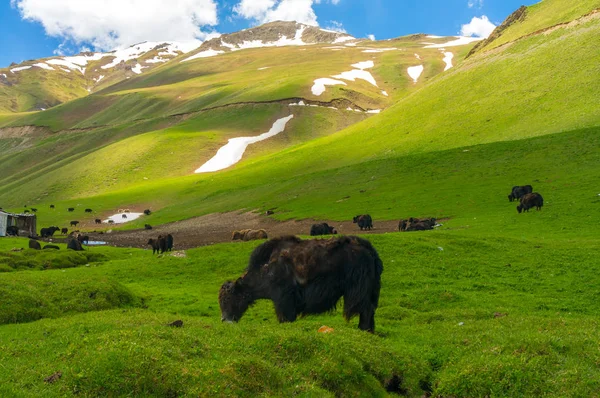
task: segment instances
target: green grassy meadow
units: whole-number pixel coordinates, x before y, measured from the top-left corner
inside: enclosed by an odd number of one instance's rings
[[[260,301],[236,324],[222,324],[217,297],[222,282],[240,277],[257,242],[224,243],[158,256],[147,250],[92,246],[84,252],[29,250],[25,238],[0,238],[0,397],[129,396],[296,396],[523,397],[600,397],[600,231],[600,110],[599,106],[600,19],[594,17],[540,35],[532,32],[575,19],[600,7],[597,0],[575,2],[544,0],[480,51],[465,59],[473,45],[453,48],[455,67],[446,72],[439,49],[423,49],[423,41],[445,42],[417,35],[336,50],[324,45],[244,50],[183,63],[177,59],[130,79],[104,82],[97,92],[41,112],[9,114],[0,104],[0,127],[38,126],[32,131],[10,130],[0,138],[0,207],[13,212],[36,206],[39,228],[108,216],[123,208],[152,210],[152,214],[116,228],[137,229],[219,212],[275,210],[276,220],[315,219],[341,221],[366,212],[377,222],[412,217],[437,217],[443,225],[432,231],[367,235],[385,263],[374,335],[358,331],[356,318],[346,324],[339,310],[279,325],[270,302]],[[295,115],[283,133],[248,148],[242,160],[226,171],[192,174],[232,137],[259,135],[291,112]],[[350,64],[371,59],[378,88],[361,81],[330,87],[320,98],[311,95],[312,80],[350,70]],[[542,210],[519,214],[507,197],[513,186],[529,184],[545,198]],[[385,109],[376,115],[322,107],[289,107],[288,102],[302,98],[319,101],[345,100],[365,109]],[[426,70],[415,85],[406,73],[406,68],[422,62]],[[397,47],[394,51],[363,53],[366,49]],[[317,333],[323,324],[335,330],[328,334]],[[62,376],[52,383],[44,380],[59,371]],[[182,329],[169,326],[175,320],[183,320]]]

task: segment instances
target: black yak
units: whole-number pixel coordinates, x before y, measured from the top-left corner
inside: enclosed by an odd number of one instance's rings
[[[330,226],[326,223],[321,223],[319,224],[314,224],[311,226],[310,235],[313,236],[326,235],[337,234],[337,230],[334,227]]]
[[[127,215],[126,214],[122,214],[122,218],[125,219],[127,219]]]
[[[71,221],[70,224],[70,226],[76,226],[81,222],[77,221]]]
[[[223,321],[234,322],[239,321],[247,309],[258,299],[269,299],[273,301],[279,322],[294,322],[298,315],[323,313],[334,309],[340,298],[344,298],[344,317],[348,320],[359,315],[359,329],[373,332],[375,327],[374,317],[379,298],[381,275],[383,271],[383,264],[376,251],[369,241],[355,236],[338,237],[327,240],[301,240],[293,235],[269,240],[256,248],[251,255],[246,272],[234,282],[228,281],[223,284],[219,293],[219,301]]]
[[[88,208],[87,207],[84,211],[87,213],[91,213],[94,211],[92,209]]]
[[[102,222],[102,220],[100,219],[95,219],[95,224],[101,224]]]
[[[67,249],[70,249],[76,251],[82,251],[84,250],[79,240],[74,238],[72,238],[68,241],[67,245]]]
[[[31,212],[29,210],[25,209],[23,213],[24,214],[28,214]]]
[[[172,235],[170,234],[168,234],[166,238],[166,250],[168,251],[172,251],[174,240]]]
[[[61,230],[61,234],[63,235],[67,235],[68,231],[68,228],[62,228]]]
[[[368,215],[359,215],[354,217],[353,219],[353,223],[357,223],[360,229],[361,230],[366,229],[370,230],[373,228],[371,215],[366,214]]]
[[[44,238],[52,237],[54,234],[55,233],[61,229],[57,227],[52,226],[54,227],[44,228],[43,227],[40,231],[40,235],[43,239]]]
[[[50,206],[51,209],[54,209],[55,207],[52,203]]]
[[[85,235],[78,234],[80,235],[77,236],[77,240],[81,243],[83,244],[85,241],[86,245],[89,241],[89,236]]]
[[[420,219],[411,217],[407,220],[400,220],[399,225],[399,231],[403,232],[408,231],[414,231],[429,230],[433,229],[436,224],[436,218],[426,218]]]
[[[511,192],[508,196],[509,201],[519,200],[522,197],[527,194],[533,192],[532,186],[530,185],[527,185],[523,186],[515,186],[513,187]]]
[[[158,253],[162,254],[163,253],[167,250],[168,246],[167,237],[162,237],[164,236],[159,235],[157,239],[149,239],[148,243],[147,244],[151,246],[153,250],[153,254]]]
[[[35,211],[36,213],[38,209],[36,208],[31,208],[31,211],[35,213]]]
[[[144,230],[152,230],[152,226],[148,224],[145,224],[144,228],[146,229]]]
[[[149,209],[147,209],[142,212],[146,215],[150,215],[151,214],[151,210]]]
[[[110,224],[114,224],[114,220],[108,220],[109,225]]]
[[[160,249],[159,244],[157,239],[148,239],[150,240],[146,243],[151,246],[153,250],[153,254],[158,253]]]
[[[520,205],[516,207],[519,214],[523,211],[527,211],[528,212],[530,208],[536,207],[537,210],[540,210],[543,205],[543,200],[542,196],[538,193],[528,193],[521,198]]]
[[[41,250],[41,246],[39,242],[33,239],[30,239],[29,242],[29,248],[32,249],[37,250]]]
[[[72,212],[76,209],[73,208],[68,208],[68,212]]]

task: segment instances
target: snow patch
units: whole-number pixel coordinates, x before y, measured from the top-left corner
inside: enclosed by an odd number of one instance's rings
[[[192,56],[181,61],[182,62],[184,62],[189,61],[194,59],[211,57],[219,55],[224,53],[224,51],[217,50],[213,50],[211,47],[211,49],[200,52]]]
[[[374,67],[374,62],[371,60],[367,61],[361,62],[354,64],[351,65],[351,66],[357,69],[362,69],[360,70],[372,68]]]
[[[170,60],[168,59],[164,59],[159,56],[157,56],[152,59],[148,59],[143,61],[143,62],[153,64],[158,63],[162,63],[167,62]]]
[[[259,70],[259,71],[268,69],[271,67],[263,67],[256,69]]]
[[[372,114],[379,114],[381,111],[381,109],[374,109],[372,110],[368,110],[367,113]]]
[[[443,60],[446,64],[444,71],[446,71],[453,67],[453,63],[452,62],[454,55],[453,53],[449,52],[443,52],[444,56]]]
[[[33,65],[34,66],[47,70],[51,70],[54,71],[55,69],[45,63],[38,63]]]
[[[377,87],[377,83],[371,73],[367,71],[354,69],[354,70],[340,73],[342,74],[332,76],[333,78],[354,81],[357,79],[361,79],[366,81]]]
[[[3,73],[1,74],[0,74],[3,78],[7,78],[7,75]]]
[[[383,93],[381,94],[387,97],[389,96],[387,92],[385,91],[380,92]]]
[[[346,83],[339,80],[337,80],[329,78],[321,78],[315,80],[311,90],[314,95],[319,96],[324,92],[325,92],[326,88],[325,86],[330,85],[346,85]]]
[[[98,83],[105,77],[104,75],[100,75],[98,78],[94,79],[96,83]]]
[[[455,35],[455,40],[450,41],[446,43],[440,44],[433,44],[427,45],[423,48],[442,48],[446,47],[459,46],[469,44],[474,42],[483,40],[483,38],[474,37],[456,36]]]
[[[418,65],[420,66],[409,67],[407,70],[408,73],[411,78],[413,79],[414,83],[418,83],[417,82],[424,69],[424,66],[422,65]]]
[[[420,60],[421,60],[421,56],[420,58],[419,54],[415,54],[417,53],[414,54],[417,59]]]
[[[136,66],[131,69],[132,71],[133,72],[137,74],[141,74],[142,72],[142,68],[141,64],[137,63]]]
[[[24,66],[22,67],[17,67],[9,70],[13,73],[29,69],[33,66]]]
[[[446,36],[429,35],[425,36],[428,38],[437,39],[443,38]]]
[[[396,48],[378,48],[376,49],[368,49],[361,51],[364,53],[382,53],[388,51],[392,51],[399,50]]]
[[[355,40],[357,39],[351,36],[342,36],[337,38],[336,38],[333,43],[333,44],[344,43],[348,41]]]
[[[120,213],[109,217],[105,220],[101,221],[104,223],[108,223],[110,219],[111,220],[116,224],[122,224],[131,221],[135,220],[144,214],[142,213]],[[123,218],[124,214],[127,218]]]
[[[235,164],[240,161],[248,145],[265,140],[278,134],[284,131],[286,124],[295,116],[290,114],[290,116],[283,118],[277,120],[268,132],[255,137],[241,137],[229,139],[227,144],[219,149],[216,155],[194,172],[196,173],[212,172],[227,168]]]

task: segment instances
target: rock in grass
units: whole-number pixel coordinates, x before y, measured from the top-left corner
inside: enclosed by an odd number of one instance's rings
[[[330,327],[323,325],[325,326],[320,327],[318,330],[319,333],[323,333],[328,334],[326,333],[331,333],[335,330],[334,329]]]
[[[177,320],[173,322],[167,325],[167,326],[180,328],[183,327],[183,321],[181,320]]]
[[[52,384],[59,380],[62,376],[62,372],[58,371],[53,374],[49,376],[44,379],[44,382],[51,384]]]

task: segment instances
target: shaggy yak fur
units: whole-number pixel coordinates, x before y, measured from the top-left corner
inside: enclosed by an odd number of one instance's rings
[[[337,234],[337,230],[333,227],[330,226],[326,223],[322,223],[320,224],[313,224],[310,231],[310,235],[313,236],[324,235]]]
[[[76,209],[73,208],[68,208],[68,212],[72,212]]]
[[[371,216],[367,214],[368,215],[363,215],[355,216],[353,219],[353,223],[357,223],[360,229],[361,230],[365,229],[371,230],[373,227],[372,220]]]
[[[84,211],[87,213],[91,213],[94,211],[92,209],[88,208],[87,207]]]
[[[509,201],[519,200],[522,197],[527,194],[533,192],[532,186],[530,185],[527,185],[523,186],[515,186],[513,187],[511,192],[508,196]]]
[[[149,209],[147,209],[142,212],[146,215],[150,215],[151,214],[151,210]]]
[[[95,219],[95,224],[101,224],[102,222],[102,220],[100,219]]]
[[[536,207],[537,210],[540,210],[543,205],[543,200],[542,196],[538,193],[528,193],[521,198],[520,205],[516,207],[519,214],[523,211],[527,211],[528,212],[530,208]]]
[[[170,234],[168,234],[166,238],[166,250],[168,251],[172,251],[173,245],[174,240],[172,235]]]
[[[32,249],[37,250],[41,250],[41,246],[39,242],[35,240],[31,239],[29,241],[29,248]]]
[[[56,227],[51,227],[47,228],[42,228],[40,231],[40,236],[43,238],[53,237],[54,233],[60,230],[60,228]]]
[[[302,240],[295,236],[287,236],[269,240],[256,248],[251,255],[248,267],[245,273],[234,282],[228,281],[223,284],[219,293],[219,300],[223,321],[234,322],[239,321],[249,306],[259,299],[269,299],[273,301],[279,322],[294,322],[298,315],[323,313],[335,309],[339,298],[344,297],[344,317],[349,320],[358,314],[360,329],[373,332],[375,327],[374,317],[379,298],[381,275],[383,271],[383,264],[376,251],[369,241],[355,236],[338,237],[327,240]]]
[[[245,241],[263,239],[268,239],[267,232],[263,229],[256,230],[248,229],[238,231],[234,231],[232,235],[232,240],[243,240]]]
[[[173,246],[173,238],[171,234],[169,234],[165,237],[159,235],[157,239],[149,239],[147,244],[151,246],[153,250],[153,254],[158,253],[162,254],[166,251],[171,251]]]
[[[79,221],[71,221],[70,224],[70,226],[77,226],[79,223]]]
[[[61,230],[61,234],[64,235],[66,235],[68,232],[68,228],[62,228]]]
[[[148,224],[145,224],[144,228],[146,229],[144,230],[152,230],[152,226]]]

